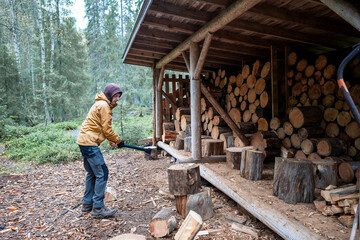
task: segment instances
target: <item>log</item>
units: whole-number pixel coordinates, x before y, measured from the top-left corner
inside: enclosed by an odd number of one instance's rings
[[[187,137],[183,135],[178,135],[176,138],[176,139],[175,143],[174,148],[178,150],[183,150],[184,148],[184,139]]]
[[[249,89],[247,96],[248,96],[248,102],[250,103],[254,103],[256,99],[256,96],[255,89]]]
[[[315,187],[320,189],[324,189],[328,186],[330,185],[337,186],[338,179],[337,174],[338,171],[337,162],[332,160],[314,159],[316,160],[310,160],[313,164],[313,171],[315,179]]]
[[[253,74],[256,78],[259,74],[260,62],[259,60],[258,60],[257,59],[253,65],[252,72],[252,76]]]
[[[239,87],[243,85],[243,82],[244,80],[241,73],[239,73],[236,78],[236,86]]]
[[[239,109],[235,108],[232,108],[229,113],[230,118],[236,123],[237,122],[241,122],[241,111],[240,113]]]
[[[215,126],[212,128],[211,137],[214,139],[218,139],[220,135],[221,134],[227,132],[231,132],[231,129],[228,127]]]
[[[275,148],[280,149],[281,147],[281,141],[274,132],[264,131],[258,131],[258,132],[254,134],[251,138],[250,143],[251,146],[253,146],[259,150],[264,150],[267,148]]]
[[[179,132],[167,130],[168,131],[163,132],[162,139],[163,142],[167,142],[172,140],[176,140],[176,138],[179,133]]]
[[[202,155],[203,157],[215,155],[223,155],[224,153],[223,146],[224,142],[222,140],[214,139],[203,139],[201,143],[202,145]]]
[[[247,147],[231,147],[226,149],[226,162],[227,164],[230,168],[240,170],[241,157],[243,153],[244,150],[249,149],[253,149],[252,145]]]
[[[193,211],[199,214],[204,221],[210,219],[214,214],[210,188],[207,187],[203,189],[198,193],[189,195],[187,200],[186,207],[186,215],[187,215],[192,211]]]
[[[190,211],[186,217],[183,223],[176,234],[174,238],[176,240],[190,240],[194,239],[199,230],[200,230],[203,223],[203,221],[200,215],[193,211]]]
[[[300,128],[306,126],[319,124],[321,122],[322,118],[322,114],[321,110],[317,107],[311,106],[307,106],[309,107],[296,107],[292,108],[289,114],[289,119],[294,128]]]
[[[284,139],[285,137],[285,133],[284,128],[281,127],[276,130],[277,135],[279,138],[280,139]]]
[[[298,133],[299,137],[303,140],[310,138],[314,138],[321,137],[323,135],[324,131],[320,126],[309,126],[298,129]]]
[[[256,81],[255,86],[255,92],[257,95],[261,95],[261,93],[265,90],[266,84],[265,80],[262,78],[260,78]]]
[[[292,124],[289,122],[284,122],[283,127],[284,131],[286,135],[291,136],[293,133],[293,129],[294,131]]]
[[[308,160],[321,159],[321,158],[318,154],[314,152],[314,153],[309,154],[309,156],[307,158]]]
[[[201,108],[201,112],[202,114],[206,111],[207,107],[206,99],[205,98],[201,98],[200,103]],[[231,86],[230,84],[229,86]]]
[[[338,110],[335,108],[327,108],[326,110],[325,108],[324,115],[324,120],[328,122],[331,122],[336,120],[338,115]]]
[[[301,159],[306,160],[307,158],[307,157],[302,150],[297,150],[294,156],[295,159]]]
[[[292,96],[296,97],[301,95],[302,91],[302,86],[301,82],[298,82],[294,84],[291,89]]]
[[[335,123],[329,123],[326,127],[325,131],[327,136],[333,138],[333,137],[337,137],[339,134],[340,130],[337,124]]]
[[[181,129],[183,132],[186,128],[186,126],[191,126],[191,115],[182,115],[181,118]]]
[[[301,72],[305,70],[306,67],[308,62],[307,61],[306,59],[302,59],[297,63],[296,67],[297,71]]]
[[[232,132],[228,132],[224,133],[220,134],[220,135],[219,139],[223,141],[224,141],[224,150],[225,152],[226,148],[234,147],[235,137],[234,137]]]
[[[242,71],[242,75],[243,79],[245,79],[249,76],[250,72],[250,69],[249,64],[248,66],[247,64],[243,66]]]
[[[289,66],[294,66],[296,64],[297,60],[297,54],[294,52],[292,52],[288,55],[287,62]]]
[[[336,94],[335,93],[337,86],[336,82],[332,80],[330,81],[326,81],[322,87],[322,92],[325,96],[330,95]]]
[[[275,157],[275,162],[274,175],[273,194],[280,199],[284,200],[286,203],[295,204],[299,202],[309,203],[313,201],[315,197],[315,187],[313,171],[313,167],[311,162],[306,160],[292,159],[287,159],[279,157]]]
[[[275,130],[276,130],[280,127],[281,123],[279,118],[275,117],[271,119],[270,122],[270,129]]]
[[[247,79],[246,83],[249,89],[250,89],[254,88],[256,81],[256,77],[253,75],[249,75]]]
[[[240,96],[245,96],[248,91],[248,88],[246,84],[244,84],[240,86]]]
[[[296,149],[300,149],[301,147],[302,140],[301,139],[298,134],[292,134],[290,138],[290,139],[292,146]]]
[[[261,75],[260,73],[261,78],[265,78],[264,79],[269,75],[270,69],[270,62],[266,62],[263,66],[262,70],[261,71]]]
[[[326,66],[323,72],[323,77],[324,75],[325,79],[330,79],[334,76],[335,72],[335,66],[333,64],[329,64],[331,65]]]
[[[331,105],[332,107],[335,101],[335,96],[333,95],[328,95],[324,97],[322,101],[323,105],[327,108],[331,107]]]
[[[261,180],[262,178],[263,161],[264,159],[263,152],[249,149],[243,149],[243,154],[241,158],[240,171],[240,176],[249,180],[254,181]]]
[[[321,139],[310,138],[312,139],[307,139],[303,140],[301,144],[301,148],[304,153],[308,155],[314,152],[316,152],[316,148],[317,144],[320,140]]]
[[[259,118],[257,122],[258,124],[258,130],[261,131],[268,131],[268,123],[266,119],[264,118]]]
[[[163,125],[163,132],[170,131],[175,131],[175,126],[173,122],[164,122]]]
[[[322,156],[328,156],[332,155],[333,156],[337,156],[346,155],[347,153],[347,145],[345,141],[341,139],[335,138],[324,138],[326,139],[321,139],[317,144],[317,153]]]
[[[268,94],[265,90],[260,96],[260,106],[263,108],[267,107],[269,104],[269,99]]]
[[[315,72],[315,68],[314,65],[308,65],[305,69],[305,75],[307,78],[311,77],[314,73]]]
[[[226,123],[219,115],[215,115],[217,116],[214,116],[213,121],[213,125],[218,126],[225,126],[226,124]]]
[[[321,86],[319,84],[315,84],[311,86],[308,92],[308,95],[311,100],[315,100],[320,98],[322,94]]]
[[[249,122],[251,118],[252,113],[248,110],[246,110],[243,114],[243,121],[245,122]]]
[[[345,131],[346,133],[351,139],[355,139],[360,137],[360,128],[356,121],[352,121],[352,122],[348,124],[345,128]]]
[[[241,130],[244,134],[249,134],[256,133],[257,131],[257,129],[256,124],[249,122],[237,122],[236,124]]]
[[[317,59],[316,58],[315,67],[317,70],[322,70],[327,64],[327,57],[324,55],[319,55]]]
[[[181,127],[180,122],[179,120],[174,120],[175,131],[181,131]]]
[[[150,222],[149,226],[149,230],[152,236],[156,238],[164,237],[169,235],[172,231],[176,229],[176,223],[177,223],[176,219],[174,215],[174,211],[168,208],[163,208],[157,213],[155,215]]]
[[[345,183],[349,183],[353,181],[355,176],[354,171],[351,165],[347,162],[340,163],[338,171],[340,179]]]
[[[177,108],[175,116],[176,116],[176,120],[181,120],[181,116],[184,115],[188,115],[192,112],[190,112],[190,108],[184,107],[180,107],[178,108]]]
[[[185,196],[191,194],[198,193],[200,189],[201,178],[200,177],[199,165],[190,163],[181,164],[173,165],[168,168],[168,172],[169,192],[176,196]]]
[[[346,111],[344,111],[340,112],[337,116],[337,120],[336,118],[338,124],[342,127],[346,127],[351,121],[352,120],[351,117],[350,113]]]

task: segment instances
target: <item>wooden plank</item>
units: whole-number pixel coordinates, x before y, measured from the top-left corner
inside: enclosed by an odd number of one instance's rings
[[[238,0],[225,9],[217,16],[207,23],[197,31],[180,44],[167,55],[160,60],[156,65],[157,68],[160,68],[170,62],[180,54],[184,51],[190,47],[190,42],[198,42],[204,39],[208,32],[215,32],[231,22],[245,12],[260,2],[262,0]],[[198,13],[195,14],[199,15]]]
[[[232,189],[227,185],[225,183],[225,179],[218,175],[208,168],[203,165],[200,165],[200,175],[205,179],[224,193],[231,198],[250,213],[278,234],[285,239],[294,240],[306,240],[310,239],[317,240],[323,239],[323,237],[315,233],[309,231],[306,227],[302,225],[297,221],[292,218],[290,218],[283,214],[265,201],[259,201],[257,196],[251,194],[251,192],[245,192],[241,188],[237,188],[236,191]]]
[[[271,46],[271,65],[270,63],[271,69],[271,86],[272,110],[272,118],[280,116],[279,115],[279,108],[278,89],[278,67],[277,50],[273,47],[275,46]]]
[[[183,91],[183,83],[181,80],[178,85],[179,87],[179,103],[180,107],[183,107],[184,106],[183,95],[184,94]]]
[[[157,102],[156,113],[157,120],[156,121],[156,128],[157,132],[156,133],[156,137],[161,138],[162,134],[162,130],[163,114],[162,95],[161,93],[163,80],[163,77],[165,66],[160,69],[157,69],[157,73],[158,84],[156,94],[157,97],[156,102]]]
[[[359,8],[344,0],[320,0],[321,2],[327,6],[346,21],[359,31],[360,31],[360,15]]]
[[[172,96],[173,102],[171,103],[172,107],[172,114],[173,118],[171,119],[175,119],[175,113],[177,108],[176,104],[177,100],[175,99],[177,99],[176,92],[176,81],[172,81]]]

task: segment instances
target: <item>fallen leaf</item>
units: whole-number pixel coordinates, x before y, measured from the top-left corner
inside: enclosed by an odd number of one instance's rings
[[[17,210],[17,207],[9,207],[8,210],[12,211]]]

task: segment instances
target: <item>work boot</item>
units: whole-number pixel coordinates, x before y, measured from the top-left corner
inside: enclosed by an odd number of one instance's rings
[[[101,207],[103,208],[93,208],[91,215],[96,218],[106,218],[113,217],[115,215],[116,211],[116,209],[110,209],[105,206]]]
[[[82,206],[82,210],[81,208],[82,212],[88,212],[92,211],[93,207],[93,205],[91,204],[83,204]]]

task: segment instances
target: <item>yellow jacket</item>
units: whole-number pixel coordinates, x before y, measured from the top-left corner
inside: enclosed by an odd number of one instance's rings
[[[121,142],[120,137],[116,134],[112,128],[112,109],[118,105],[116,104],[112,104],[107,98],[103,92],[101,94],[97,94],[95,100],[96,101],[91,108],[85,120],[82,125],[77,141],[77,144],[83,146],[98,146],[106,139],[113,142],[117,143],[117,144]]]

